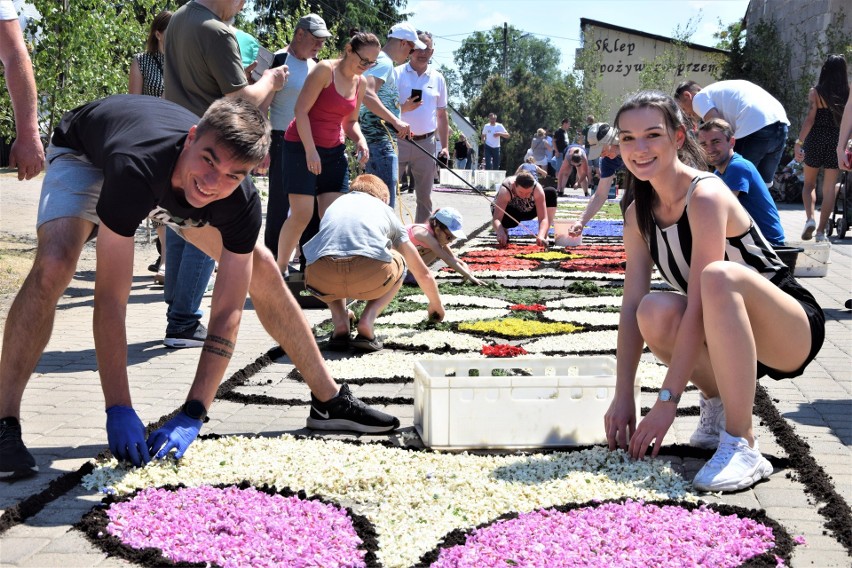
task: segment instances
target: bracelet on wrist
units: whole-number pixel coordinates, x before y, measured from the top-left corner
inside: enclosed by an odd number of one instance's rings
[[[801,139],[797,138],[794,143],[794,145],[803,145],[803,141]]]

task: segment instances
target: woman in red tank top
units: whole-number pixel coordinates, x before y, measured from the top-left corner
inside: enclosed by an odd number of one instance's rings
[[[283,274],[287,275],[289,260],[302,234],[313,215],[315,198],[320,216],[335,199],[349,190],[348,164],[345,153],[345,137],[355,142],[360,164],[365,164],[369,157],[367,145],[359,127],[358,116],[365,90],[361,75],[375,65],[381,46],[375,35],[368,33],[357,33],[348,42],[340,59],[321,61],[311,70],[295,104],[295,117],[284,134],[284,157],[282,161],[284,188],[289,200],[290,214],[281,229],[278,248],[278,262]]]

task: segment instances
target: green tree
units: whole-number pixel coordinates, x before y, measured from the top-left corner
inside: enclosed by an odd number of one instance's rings
[[[464,98],[469,100],[478,96],[490,78],[496,75],[508,78],[508,74],[519,68],[525,70],[546,81],[559,78],[560,51],[547,38],[539,39],[512,26],[506,28],[506,37],[504,43],[504,27],[496,26],[487,32],[475,32],[463,40],[461,45],[454,53],[461,81],[461,92]],[[504,67],[504,45],[506,65]]]
[[[284,47],[292,40],[296,25],[301,17],[312,12],[307,0],[298,0],[293,12],[276,19],[272,27],[267,29],[264,45],[269,50],[274,52]],[[337,58],[339,52],[338,47],[327,41],[318,54],[319,59]],[[244,31],[253,35],[260,35],[254,22],[245,21],[241,23],[238,19],[237,25]],[[322,9],[314,12],[324,18],[332,37],[337,37],[339,26],[337,22],[332,23],[325,19]]]
[[[580,88],[580,98],[567,98],[563,100],[576,102],[579,108],[572,109],[566,116],[572,120],[572,124],[584,124],[579,121],[581,116],[591,115],[597,117],[599,121],[606,113],[608,108],[604,93],[600,88],[600,84],[602,75],[596,71],[600,66],[603,60],[602,53],[596,50],[583,48],[579,50],[575,60],[574,72],[571,76],[571,84],[573,88],[568,92],[573,92],[579,84]],[[591,31],[586,30],[583,37],[583,46],[590,45],[593,40]]]
[[[470,105],[469,114],[478,131],[487,123],[487,115],[493,111],[512,136],[501,144],[501,166],[511,173],[521,164],[535,132],[538,128],[552,129],[558,126],[562,118],[568,117],[575,124],[579,125],[587,112],[582,105],[582,82],[575,74],[562,75],[555,80],[547,80],[521,68],[514,68],[507,81],[496,74],[488,79],[480,95]]]
[[[807,110],[807,92],[817,81],[819,67],[829,54],[838,53],[844,54],[849,61],[852,56],[852,41],[842,33],[846,16],[842,11],[833,14],[829,20],[833,23],[825,29],[825,33],[814,37],[804,34],[782,36],[773,21],[760,20],[745,30],[740,22],[727,25],[716,34],[720,46],[728,49],[730,55],[722,69],[721,79],[745,79],[761,86],[782,103],[792,124],[790,132],[797,132]],[[792,64],[794,52],[813,54],[808,60],[809,64],[816,60],[819,65],[808,65],[796,74]]]
[[[381,40],[386,36],[387,30],[395,24],[406,20],[409,14],[403,12],[409,0],[253,0],[253,12],[257,14],[255,21],[257,35],[263,44],[274,31],[278,21],[290,15],[312,13],[322,14],[329,27],[335,26],[336,30],[328,42],[338,50],[342,49],[349,38],[349,30],[353,28],[378,34]]]
[[[642,59],[644,66],[638,74],[640,90],[658,90],[671,94],[683,77],[679,75],[679,70],[687,63],[688,55],[688,43],[695,31],[701,17],[689,20],[684,28],[677,26],[672,35],[672,42],[666,46],[664,50],[651,60]]]
[[[458,109],[460,108],[462,102],[461,93],[461,80],[458,71],[450,68],[443,64],[438,65],[438,71],[444,76],[447,88],[449,103],[454,107]]]
[[[63,114],[76,106],[102,97],[127,91],[129,66],[132,55],[144,49],[150,19],[163,3],[156,0],[135,0],[132,5],[105,0],[76,0],[65,3],[54,0],[30,0],[41,15],[41,19],[30,21],[27,31],[28,37],[35,38],[32,47],[33,66],[39,95],[39,111],[42,136],[47,139]],[[0,91],[0,138],[14,136],[13,117],[7,91]]]

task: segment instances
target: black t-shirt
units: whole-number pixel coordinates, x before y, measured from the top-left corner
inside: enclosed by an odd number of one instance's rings
[[[564,153],[564,151],[568,145],[568,133],[564,129],[560,128],[555,131],[554,137],[553,137],[556,149],[559,153]]]
[[[463,141],[457,141],[454,147],[455,151],[455,155],[457,159],[468,159],[468,148],[467,144]]]
[[[590,128],[591,125],[588,125],[582,129],[582,134],[584,142],[584,147],[587,153],[588,153],[590,149],[590,145],[588,139],[588,132]]]
[[[150,215],[157,220],[179,227],[211,225],[220,231],[224,248],[239,255],[252,252],[258,236],[262,220],[260,198],[250,179],[246,178],[228,198],[215,201],[201,208],[192,207],[171,185],[171,175],[190,128],[199,122],[199,118],[191,112],[176,104],[157,97],[137,95],[115,95],[79,107],[66,113],[53,133],[52,145],[76,150],[84,154],[91,163],[103,170],[104,180],[96,210],[101,222],[119,235],[132,237],[141,222]]]

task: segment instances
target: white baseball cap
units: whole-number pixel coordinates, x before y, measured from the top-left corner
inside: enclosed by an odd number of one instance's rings
[[[418,37],[416,30],[410,23],[404,22],[393,26],[389,32],[387,37],[413,42],[416,49],[422,50],[427,48],[426,44],[421,41]]]
[[[588,134],[586,139],[587,143],[590,147],[588,157],[591,161],[597,159],[602,153],[604,146],[609,145],[619,145],[618,130],[606,123],[594,123],[589,127]]]

